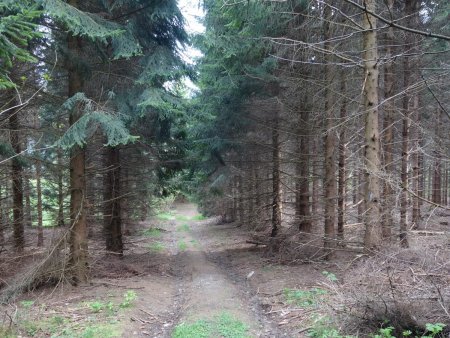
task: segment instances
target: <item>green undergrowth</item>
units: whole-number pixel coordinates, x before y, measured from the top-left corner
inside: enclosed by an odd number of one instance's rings
[[[178,240],[178,248],[180,251],[184,251],[186,250],[188,246],[186,242],[184,240],[180,240],[179,242]]]
[[[196,214],[198,215],[193,216],[191,219],[195,221],[199,221],[204,220],[207,218],[201,214]]]
[[[249,338],[250,336],[248,332],[249,330],[248,326],[228,313],[224,312],[210,320],[203,319],[192,323],[180,323],[175,329],[172,334],[172,338],[214,338],[218,337],[225,338]]]
[[[196,214],[198,215],[190,216],[180,215],[176,215],[174,216],[177,221],[199,221],[204,220],[207,218],[201,214]]]
[[[156,218],[163,221],[170,221],[175,220],[177,216],[175,216],[173,212],[169,211],[170,212],[161,212],[157,214],[156,213]]]
[[[446,326],[445,324],[437,323],[432,324],[427,323],[421,333],[415,333],[411,330],[405,329],[398,335],[394,335],[394,327],[388,326],[380,328],[374,333],[364,335],[364,337],[377,338],[437,338]],[[313,338],[357,338],[360,336],[344,335],[337,329],[335,320],[327,316],[317,316],[312,318],[311,317],[310,327],[307,333],[307,336]]]
[[[56,313],[47,313],[48,309],[46,304],[37,305],[32,301],[22,301],[18,307],[14,322],[10,325],[6,327],[0,325],[0,337],[10,338],[23,337],[78,338],[106,338],[121,337],[123,333],[123,326],[118,319],[123,311],[128,308],[132,307],[137,297],[136,293],[132,290],[128,290],[119,301],[111,301],[105,302],[98,300],[85,301],[80,303],[74,307],[62,309],[53,309]]]
[[[317,288],[313,288],[309,290],[293,289],[285,288],[283,292],[285,299],[288,304],[293,304],[300,307],[316,307],[321,300],[323,300],[324,295],[326,295],[327,291],[323,289]]]
[[[164,244],[160,242],[156,242],[149,244],[147,247],[150,251],[155,252],[162,252],[165,248]]]
[[[162,231],[158,229],[154,228],[149,228],[142,231],[142,235],[149,237],[161,237],[162,235]]]
[[[191,245],[196,248],[200,248],[198,247],[200,246],[198,241],[194,239],[193,239],[191,240],[190,241]]]
[[[190,230],[190,229],[189,225],[185,223],[186,224],[183,224],[177,227],[177,231],[182,232],[189,232]]]

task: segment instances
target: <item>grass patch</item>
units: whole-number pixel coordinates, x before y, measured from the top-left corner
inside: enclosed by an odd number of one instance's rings
[[[177,227],[177,231],[184,232],[189,232],[190,230],[190,229],[189,225],[185,223],[186,224],[183,224]]]
[[[22,336],[33,337],[70,338],[107,338],[122,337],[123,331],[122,327],[115,317],[119,311],[125,311],[124,309],[132,307],[137,297],[136,291],[128,290],[123,295],[122,299],[117,302],[104,302],[99,300],[95,300],[79,303],[76,309],[77,313],[82,313],[83,317],[72,318],[70,314],[66,316],[47,316],[37,315],[32,303],[28,301],[25,306],[22,303],[22,309],[17,312],[17,320],[12,327],[8,329],[0,326],[0,337],[10,338]]]
[[[176,215],[174,216],[177,221],[197,221],[204,220],[207,218],[201,214],[198,214],[191,217],[183,215]]]
[[[183,323],[177,326],[172,334],[172,338],[208,338],[212,337],[231,338],[249,338],[248,330],[249,330],[248,326],[228,313],[224,312],[217,316],[212,320],[199,320],[193,323]]]
[[[165,248],[164,244],[160,242],[156,242],[147,246],[150,251],[155,252],[162,252]]]
[[[117,323],[107,323],[105,324],[97,324],[89,326],[88,326],[82,331],[81,336],[83,338],[108,338],[121,337],[122,333]]]
[[[0,326],[0,337],[9,338],[16,338],[17,336],[11,329],[3,327]]]
[[[180,240],[179,242],[178,240],[178,249],[181,251],[185,251],[187,248],[187,244],[184,240]]]
[[[160,220],[167,221],[171,221],[176,219],[176,216],[172,213],[174,212],[163,212],[156,214],[156,218]]]
[[[314,288],[309,290],[291,289],[287,288],[284,291],[284,296],[287,302],[287,303],[302,307],[313,307],[317,306],[317,304],[323,297],[328,291],[318,288]]]
[[[191,218],[187,216],[183,215],[176,215],[175,218],[178,221],[187,221],[191,220]]]
[[[201,214],[198,214],[194,216],[190,219],[197,221],[205,220],[207,218]]]
[[[153,228],[149,228],[142,231],[142,235],[150,237],[161,237],[162,235],[162,234],[161,230]]]
[[[193,323],[188,324],[186,323],[182,323],[176,327],[172,335],[172,338],[208,338],[212,336],[210,334],[211,330],[210,323],[203,320],[198,321]]]

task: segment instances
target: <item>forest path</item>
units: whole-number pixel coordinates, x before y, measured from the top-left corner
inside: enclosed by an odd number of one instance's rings
[[[139,293],[137,306],[133,316],[145,320],[135,322],[125,330],[123,337],[133,336],[138,337],[174,337],[179,338],[196,337],[228,337],[233,338],[256,337],[280,337],[267,321],[244,279],[239,281],[232,278],[220,262],[212,261],[209,257],[219,257],[226,252],[223,247],[215,247],[212,243],[221,240],[221,234],[216,232],[213,220],[204,219],[193,204],[177,204],[170,212],[159,216],[151,223],[164,230],[162,236],[152,240],[153,244],[145,243],[149,247],[157,245],[164,246],[165,255],[170,260],[172,277],[158,282],[151,278],[136,280],[135,286],[144,286],[143,290]],[[145,313],[153,315],[148,317]],[[153,255],[157,260],[157,254]]]
[[[217,321],[217,318],[231,318],[238,320],[232,325],[244,324],[248,329],[246,336],[255,337],[274,337],[265,326],[263,318],[249,298],[245,285],[241,285],[230,279],[220,265],[208,259],[207,252],[213,250],[205,240],[209,236],[208,229],[212,226],[210,220],[195,220],[199,216],[196,206],[191,204],[178,204],[175,209],[176,221],[175,219],[174,243],[176,243],[176,266],[178,278],[179,297],[181,297],[181,305],[179,309],[179,318],[178,325],[188,325],[200,321]]]

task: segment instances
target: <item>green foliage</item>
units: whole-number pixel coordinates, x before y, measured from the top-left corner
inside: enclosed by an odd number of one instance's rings
[[[128,290],[123,296],[124,298],[122,302],[120,303],[119,307],[122,308],[127,308],[131,306],[133,302],[137,299],[137,295],[135,291],[131,290]]]
[[[196,216],[195,214],[192,218],[192,220],[197,221],[205,220],[206,218],[205,216],[201,214],[197,214]]]
[[[12,330],[13,329],[7,328],[0,326],[0,337],[7,338],[16,338],[17,336],[17,334]]]
[[[301,307],[315,307],[319,304],[317,303],[322,300],[323,296],[327,294],[327,291],[319,288],[313,288],[309,290],[292,289],[286,288],[284,290],[284,294],[286,301],[290,304],[294,304]]]
[[[447,325],[440,323],[427,323],[426,325],[427,335],[423,337],[426,338],[430,338],[435,337],[438,333],[442,332],[444,328]]]
[[[85,328],[81,333],[80,337],[83,338],[108,338],[121,337],[122,335],[121,331],[119,329],[117,324],[94,324]]]
[[[327,271],[322,271],[322,273],[326,278],[332,282],[337,282],[338,280],[338,279],[334,273],[331,273]]]
[[[381,328],[378,330],[378,334],[373,335],[373,338],[395,338],[392,334],[395,328],[390,326],[385,328]],[[407,333],[409,336],[409,331]]]
[[[250,337],[248,333],[249,328],[241,321],[235,318],[231,314],[224,312],[210,320],[199,320],[193,323],[182,323],[176,327],[172,334],[172,338],[209,338],[213,337],[230,338],[248,338]]]
[[[25,300],[20,302],[21,306],[25,308],[29,308],[33,306],[35,302],[31,300]]]
[[[164,244],[160,242],[156,242],[149,245],[148,246],[149,250],[155,252],[162,252],[165,248]]]
[[[23,0],[21,1],[2,1],[0,5],[0,59],[2,60],[0,68],[0,90],[13,88],[17,85],[8,77],[8,72],[13,66],[13,62],[36,62],[37,60],[27,49],[30,40],[42,36],[37,30],[36,19],[42,14],[31,1]]]
[[[179,242],[178,240],[178,248],[180,251],[184,251],[186,250],[188,246],[186,242],[184,240],[180,240]]]
[[[190,228],[188,224],[183,224],[177,227],[177,231],[184,232],[189,232],[190,230]]]
[[[200,320],[190,324],[186,323],[182,323],[178,325],[172,335],[172,338],[211,338],[211,324],[204,320]]]
[[[143,229],[142,235],[150,237],[161,237],[162,235],[162,234],[161,230],[153,228],[149,228],[144,230]]]
[[[332,319],[326,316],[313,316],[312,320],[311,327],[308,331],[307,336],[314,338],[357,338],[353,336],[341,335],[339,331],[335,326],[335,324]]]
[[[116,37],[124,32],[119,25],[111,23],[97,15],[91,14],[80,10],[61,0],[39,0],[46,13],[47,13],[53,18],[65,24],[74,36],[85,36],[89,38],[96,39],[106,42],[106,38]]]
[[[135,141],[137,138],[130,135],[122,120],[118,117],[100,107],[93,101],[89,99],[82,93],[77,93],[62,105],[61,109],[69,112],[79,106],[82,107],[83,113],[81,117],[74,123],[71,126],[57,142],[57,146],[64,149],[68,149],[76,145],[83,147],[91,135],[99,128],[103,131],[107,139],[107,146],[115,146]]]
[[[242,322],[233,317],[227,313],[221,313],[216,322],[217,324],[217,331],[220,337],[227,338],[247,338],[250,336],[247,334],[248,330],[248,326]]]
[[[161,212],[156,215],[157,220],[158,219],[164,221],[171,221],[176,219],[176,216],[171,212]]]

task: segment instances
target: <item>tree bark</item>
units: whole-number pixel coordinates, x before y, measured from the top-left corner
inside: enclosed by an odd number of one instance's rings
[[[5,242],[5,238],[4,234],[6,226],[6,220],[4,216],[4,212],[3,193],[2,186],[0,183],[0,246],[3,246]]]
[[[31,190],[29,170],[23,170],[24,193],[25,206],[24,209],[24,226],[26,227],[30,227],[30,229],[33,225],[32,212],[31,199],[31,195],[32,191]]]
[[[24,232],[24,219],[23,186],[23,167],[18,156],[15,156],[12,160],[11,174],[13,199],[13,226],[14,246],[17,251],[20,252],[24,250],[25,243]],[[20,136],[20,131],[19,112],[14,109],[10,112],[9,122],[11,145],[16,155],[20,154],[22,150]],[[14,98],[12,102],[15,102]]]
[[[63,227],[65,225],[64,216],[64,201],[63,170],[63,156],[62,152],[59,148],[57,151],[57,161],[58,169],[57,167],[58,187],[58,218],[57,223],[59,227]]]
[[[384,151],[384,164],[385,176],[386,178],[383,185],[383,197],[382,202],[383,206],[382,223],[382,236],[385,238],[390,238],[391,234],[391,230],[394,222],[393,217],[393,206],[395,205],[393,185],[393,179],[395,175],[395,168],[393,163],[394,141],[394,135],[393,131],[394,123],[395,107],[393,95],[394,95],[394,73],[392,55],[392,46],[394,43],[394,34],[393,27],[389,27],[386,32],[385,41],[386,62],[384,66],[384,93],[385,105],[383,125],[384,133],[383,145]],[[394,0],[387,0],[387,7],[391,13],[393,10]]]
[[[334,125],[335,115],[333,109],[333,102],[334,98],[333,91],[333,82],[332,63],[333,59],[330,42],[331,36],[330,22],[331,18],[331,7],[334,1],[329,1],[329,5],[325,4],[324,13],[323,29],[325,57],[325,76],[324,81],[325,87],[325,107],[324,107],[326,119],[325,132],[325,147],[324,151],[325,155],[324,200],[324,214],[325,218],[324,229],[324,246],[327,252],[326,257],[327,259],[331,257],[332,249],[335,243],[336,199],[337,195],[336,172],[336,137],[334,129]]]
[[[70,168],[70,218],[71,222],[70,243],[70,264],[72,271],[72,280],[74,284],[86,284],[89,278],[88,259],[88,232],[86,218],[86,198],[85,165],[85,150],[78,146],[74,146],[71,151]],[[82,76],[76,68],[76,64],[71,64],[68,70],[69,85],[68,96],[70,97],[83,90],[83,81]],[[68,49],[74,56],[79,56],[81,49],[81,38],[72,36],[69,31],[68,39]],[[82,108],[78,104],[69,115],[69,125],[71,126],[79,120],[82,116]],[[69,4],[77,9],[78,6],[78,0],[70,0]]]
[[[41,175],[41,165],[40,160],[36,160],[35,167],[36,165],[36,182],[37,204],[37,218],[38,222],[37,225],[38,235],[37,246],[41,248],[44,244],[43,227],[43,217],[42,198]]]
[[[340,114],[341,127],[339,141],[338,172],[338,211],[337,234],[337,238],[341,241],[341,245],[344,238],[345,210],[346,182],[346,132],[345,134],[346,127],[344,123],[347,116],[347,99],[345,95],[347,91],[346,87],[346,78],[343,69],[341,76],[341,86],[340,91],[343,96],[341,105]]]
[[[279,112],[276,108],[275,115],[273,120],[272,133],[272,160],[273,164],[272,171],[272,198],[273,196],[272,205],[272,224],[271,237],[276,237],[281,226],[281,213],[282,209],[281,202],[280,159],[280,153],[279,130]]]
[[[300,135],[305,132],[305,126],[308,126],[309,122],[309,113],[304,111],[300,112],[299,135],[299,153],[296,165],[297,182],[296,183],[296,219],[300,220],[299,225],[299,232],[311,233],[312,229],[310,201],[309,178],[310,157],[309,150],[310,141],[309,141],[310,135]]]
[[[244,200],[244,196],[243,198],[244,193],[243,184],[243,179],[241,174],[240,176],[239,174],[237,183],[238,185],[238,214],[239,222],[241,226],[244,225],[245,221],[245,217]]]
[[[434,151],[435,157],[433,170],[432,191],[432,201],[437,204],[442,204],[441,184],[442,186],[441,171],[441,155],[438,149]],[[441,133],[440,129],[441,119],[441,112],[438,108],[436,119],[436,138],[439,138]]]
[[[419,197],[420,189],[420,178],[419,155],[419,114],[418,110],[419,106],[419,97],[417,93],[414,96],[413,101],[412,118],[415,123],[412,132],[413,132],[412,139],[413,144],[414,144],[412,156],[412,189],[415,194]],[[419,228],[421,215],[420,214],[420,207],[419,198],[412,196],[412,223],[411,228],[414,229]]]
[[[105,179],[104,202],[104,231],[106,243],[106,250],[122,256],[123,254],[122,227],[122,223],[120,201],[121,190],[120,187],[120,150],[116,147],[107,147],[105,157],[105,166],[107,169]]]
[[[380,213],[380,185],[379,181],[380,163],[379,151],[380,147],[378,120],[378,65],[377,28],[376,18],[364,12],[363,17],[363,26],[365,30],[363,32],[363,53],[365,76],[363,95],[364,99],[365,119],[365,146],[364,150],[365,166],[365,193],[364,197],[365,207],[365,238],[364,243],[366,249],[378,248],[381,244],[382,237]],[[364,0],[367,10],[375,12],[376,4],[376,0]]]

